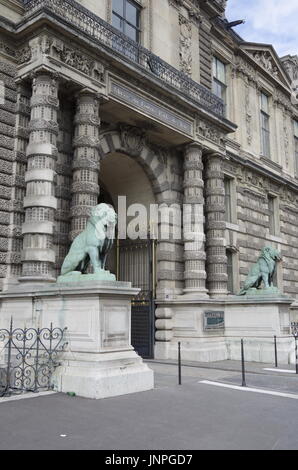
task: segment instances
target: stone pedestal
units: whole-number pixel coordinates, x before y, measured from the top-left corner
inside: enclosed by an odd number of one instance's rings
[[[288,364],[295,363],[294,342],[290,332],[290,323],[294,313],[289,309],[293,299],[280,294],[275,296],[267,295],[251,296],[231,296],[224,299],[210,299],[200,302],[182,298],[170,303],[159,302],[157,312],[171,312],[171,321],[167,323],[168,336],[164,335],[155,347],[155,358],[177,360],[178,342],[181,341],[182,355],[182,361],[193,361],[208,362],[226,360],[240,360],[240,339],[244,338],[245,354],[245,360],[250,361],[268,363],[274,363],[274,336],[277,336],[278,358],[279,364]],[[204,318],[205,312],[220,314],[224,316],[224,327],[205,329],[204,324]]]
[[[291,306],[290,309],[290,318],[291,322],[298,322],[298,302],[296,299]]]
[[[52,378],[54,389],[60,392],[73,392],[79,396],[96,399],[149,390],[153,388],[153,373],[136,353],[131,345],[131,298],[138,293],[138,289],[132,289],[130,283],[105,281],[81,281],[77,283],[72,282],[45,286],[37,284],[26,284],[1,294],[0,298],[2,302],[0,320],[0,327],[5,327],[13,315],[15,326],[49,327],[50,323],[55,327],[63,328],[67,326],[67,337],[68,345],[66,351],[62,356],[62,365],[57,368]]]
[[[232,296],[225,309],[225,330],[226,342],[229,353],[229,358],[233,360],[240,360],[239,338],[244,338],[245,350],[245,360],[250,361],[268,363],[274,363],[274,336],[277,336],[278,362],[282,364],[294,363],[294,345],[290,330],[290,306],[293,300],[286,296],[280,295],[279,296],[261,295],[257,296],[242,296],[244,297]]]

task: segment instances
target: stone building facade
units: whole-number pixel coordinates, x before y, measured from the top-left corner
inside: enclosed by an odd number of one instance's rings
[[[204,351],[215,351],[214,338],[203,331],[202,320],[204,309],[224,308],[230,297],[238,291],[263,245],[270,244],[282,251],[283,259],[277,270],[277,284],[281,291],[294,299],[298,292],[298,182],[298,120],[297,95],[298,59],[292,56],[279,58],[271,45],[245,42],[233,31],[225,17],[226,0],[175,0],[0,0],[1,9],[0,26],[0,169],[0,277],[3,292],[15,283],[34,282],[54,282],[73,238],[84,229],[91,207],[103,200],[113,202],[117,211],[118,196],[126,196],[128,204],[204,205],[204,216],[191,228],[202,237],[203,243],[172,239],[158,240],[154,248],[152,268],[155,311],[155,357],[175,357],[177,340],[181,340],[190,359],[218,358]],[[142,288],[142,269],[127,269],[128,258],[119,266],[119,245],[110,262],[118,273]],[[142,254],[136,262],[143,266],[145,262]]]

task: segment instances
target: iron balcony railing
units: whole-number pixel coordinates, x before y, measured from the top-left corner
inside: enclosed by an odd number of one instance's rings
[[[62,21],[71,25],[90,37],[102,46],[109,49],[139,66],[182,94],[199,104],[206,109],[220,116],[224,116],[224,105],[222,100],[211,92],[206,88],[193,80],[185,74],[179,71],[131,39],[78,3],[74,0],[24,0],[27,17],[40,12],[52,13]]]

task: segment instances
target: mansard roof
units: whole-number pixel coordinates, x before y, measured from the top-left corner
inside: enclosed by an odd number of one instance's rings
[[[275,79],[288,89],[291,89],[291,80],[275,50],[272,45],[258,43],[248,42],[243,42],[239,44],[240,50],[250,57],[265,73],[269,74],[271,78]]]

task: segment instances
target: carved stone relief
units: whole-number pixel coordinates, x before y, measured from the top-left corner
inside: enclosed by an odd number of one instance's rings
[[[41,55],[49,54],[51,45],[53,39],[44,34],[42,35],[37,37],[29,41],[29,47],[31,51],[31,56],[29,59],[34,61],[40,58]]]
[[[97,61],[95,61],[92,57],[88,56],[79,50],[71,47],[60,40],[55,39],[52,44],[51,51],[51,55],[57,59],[60,60],[67,65],[74,68],[87,75],[100,81],[104,81],[104,68],[102,64]]]
[[[286,165],[288,168],[289,164],[289,133],[288,129],[287,118],[285,113],[283,113],[283,124],[282,122],[283,131],[282,135],[284,136],[284,145],[285,159]]]
[[[223,134],[214,126],[204,120],[204,121],[199,118],[197,118],[196,125],[196,135],[199,137],[203,137],[210,140],[218,145],[222,146],[223,148],[225,145],[225,139],[224,134]]]
[[[192,27],[191,22],[182,15],[179,15],[180,35],[179,55],[180,57],[180,67],[181,71],[190,76],[192,72],[192,52],[191,48],[192,40]]]
[[[257,51],[252,54],[253,57],[255,61],[269,73],[275,77],[278,77],[279,73],[278,69],[274,63],[274,61],[270,53],[266,51],[262,52],[261,51]]]
[[[92,78],[101,82],[104,82],[105,69],[102,63],[96,60],[92,57],[86,54],[78,48],[75,48],[71,45],[66,43],[62,40],[57,38],[51,37],[45,34],[43,34],[31,40],[30,40],[28,45],[23,46],[17,53],[17,59],[19,64],[23,64],[31,61],[33,62],[40,58],[41,55],[46,55],[58,60]]]
[[[287,56],[283,61],[282,59],[283,65],[285,69],[292,81],[298,80],[298,56]]]
[[[0,52],[1,52],[14,58],[17,58],[17,51],[11,46],[7,43],[2,41],[0,43]]]
[[[137,155],[141,152],[146,142],[146,136],[145,132],[141,129],[135,127],[124,125],[120,125],[121,137],[121,144],[123,148],[128,149],[132,153]]]
[[[235,63],[232,68],[232,76],[233,78],[239,76],[246,77],[249,81],[254,82],[256,82],[257,77],[255,68],[247,62],[241,57],[236,55],[236,59]]]
[[[251,145],[252,141],[252,113],[250,105],[250,86],[249,81],[246,76],[245,79],[245,105],[246,125],[246,133],[247,141],[248,145]]]
[[[278,90],[276,90],[273,94],[273,104],[280,106],[280,107],[289,112],[291,112],[292,108],[291,100],[283,93]]]

